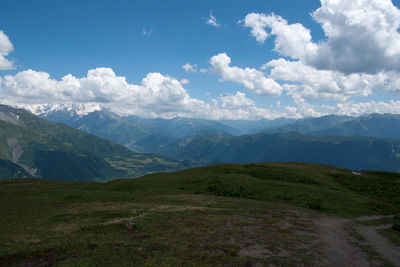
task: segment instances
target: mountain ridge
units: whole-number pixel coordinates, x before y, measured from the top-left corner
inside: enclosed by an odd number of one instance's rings
[[[49,120],[64,123],[74,128],[80,128],[85,131],[93,131],[90,126],[90,114],[95,114],[117,120],[124,125],[130,123],[147,129],[147,138],[151,135],[158,135],[162,134],[166,137],[179,139],[200,134],[212,134],[227,133],[233,135],[253,134],[266,132],[270,133],[281,132],[289,132],[293,131],[305,134],[316,135],[370,136],[388,138],[395,138],[400,135],[400,114],[383,114],[373,113],[356,116],[336,115],[332,114],[319,117],[308,117],[300,119],[280,118],[270,120],[266,119],[254,120],[213,120],[207,119],[178,117],[170,119],[158,118],[143,118],[132,115],[126,115],[120,114],[99,105],[71,104],[59,105],[58,104],[51,107],[41,108],[41,112],[35,114]],[[389,121],[384,125],[379,125],[380,121],[385,121]],[[392,131],[395,126],[395,133]],[[364,132],[359,130],[364,128]],[[380,131],[376,130],[380,127]]]
[[[32,176],[54,179],[67,180],[106,181],[118,178],[137,177],[147,173],[180,169],[190,166],[191,163],[178,161],[154,154],[145,154],[134,152],[119,144],[72,128],[61,123],[52,122],[42,119],[23,109],[17,109],[0,104],[0,158],[11,162],[21,167]]]
[[[286,119],[250,121],[215,121],[202,119],[184,118],[164,119],[160,118],[148,119],[135,116],[121,116],[105,109],[93,111],[87,114],[77,114],[69,110],[53,111],[41,116],[46,119],[63,121],[73,127],[119,143],[132,150],[141,152],[161,154],[165,157],[171,157],[177,160],[197,160],[199,165],[214,163],[274,161],[294,161],[319,162],[352,169],[364,169],[370,167],[377,170],[400,171],[398,139],[400,135],[400,115],[392,114],[367,114],[357,117],[331,115],[315,118],[307,118],[299,120]],[[240,134],[246,132],[245,136]]]
[[[271,134],[263,133],[252,135],[235,136],[225,135],[200,135],[181,140],[165,147],[159,154],[170,156],[177,159],[182,158],[194,160],[209,159],[213,163],[237,163],[260,162],[288,161],[311,162],[331,165],[343,168],[354,169],[370,169],[400,172],[400,139],[389,139],[369,137],[316,136],[311,136],[293,132],[288,133],[275,133]]]

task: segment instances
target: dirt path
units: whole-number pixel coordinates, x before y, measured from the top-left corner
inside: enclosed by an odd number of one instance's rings
[[[374,226],[359,226],[355,229],[364,237],[366,242],[383,258],[387,260],[396,266],[400,266],[400,248],[391,243],[391,242],[380,234],[378,230],[391,228],[391,224],[386,225]]]
[[[386,218],[392,218],[396,215],[376,215],[372,216],[364,216],[353,219],[353,220],[358,221],[365,221],[376,220]]]
[[[319,238],[317,245],[322,252],[323,256],[320,266],[345,266],[360,267],[371,266],[365,254],[358,247],[354,246],[351,242],[350,236],[346,230],[346,228],[351,221],[346,219],[331,217],[325,217],[325,216],[315,220],[314,222],[317,228],[316,230],[318,234]]]
[[[318,237],[317,245],[322,253],[322,260],[320,263],[321,266],[350,266],[354,267],[375,266],[382,266],[384,262],[372,262],[368,259],[368,255],[361,250],[357,244],[369,246],[378,253],[380,257],[388,261],[396,266],[400,266],[400,248],[395,246],[378,232],[378,230],[390,228],[393,225],[389,224],[376,226],[361,226],[354,221],[363,221],[374,220],[393,216],[366,216],[357,218],[353,220],[341,218],[324,216],[314,220]],[[352,236],[348,229],[352,228],[364,238],[364,241],[357,240]]]

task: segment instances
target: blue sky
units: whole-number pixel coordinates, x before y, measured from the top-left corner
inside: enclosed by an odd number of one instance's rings
[[[255,119],[262,118],[319,116],[332,113],[352,115],[373,112],[399,112],[400,71],[400,67],[399,1],[381,0],[362,0],[358,6],[345,1],[319,0],[245,1],[236,0],[216,1],[75,1],[35,1],[5,0],[0,3],[0,29],[12,45],[12,49],[0,54],[12,67],[3,67],[0,71],[0,95],[4,103],[18,105],[35,105],[74,102],[104,105],[123,113],[157,117],[189,116],[211,118]],[[109,77],[97,82],[87,78],[88,71],[106,67],[115,74],[116,80],[109,78],[110,71],[98,71],[95,76]],[[76,88],[60,82],[67,73],[80,81]],[[330,35],[325,28],[331,25],[337,26],[338,36]],[[187,63],[195,67],[196,72],[186,71],[181,67]],[[376,28],[377,19],[365,23],[366,18],[380,18],[381,28]],[[339,22],[336,18],[353,21],[351,25]],[[308,29],[312,40],[303,41]],[[272,90],[270,80],[281,86]],[[290,33],[296,23],[302,27]],[[232,61],[228,65],[220,63],[228,58]],[[118,81],[117,77],[126,77],[126,83]],[[383,42],[391,44],[384,46],[371,44]],[[342,51],[345,56],[338,59],[337,53]],[[144,85],[142,81],[146,76],[150,82]],[[214,16],[214,25],[206,23]],[[279,58],[286,62],[270,62]],[[147,76],[153,72],[162,76]],[[262,40],[263,31],[269,36]],[[210,62],[212,57],[216,57],[213,66]],[[311,14],[319,9],[319,16]],[[295,49],[308,46],[300,52]],[[394,29],[384,23],[396,25]],[[314,77],[306,80],[301,76]],[[267,69],[261,67],[269,62]],[[377,65],[369,68],[364,66]]]

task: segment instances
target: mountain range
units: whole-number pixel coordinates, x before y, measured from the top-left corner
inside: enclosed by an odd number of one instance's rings
[[[295,119],[281,118],[273,120],[220,120],[216,121],[203,119],[187,118],[161,119],[163,118],[147,119],[134,116],[122,116],[100,106],[90,106],[86,107],[81,105],[61,105],[61,106],[37,108],[34,112],[41,117],[52,121],[64,123],[72,127],[119,143],[135,151],[158,153],[167,145],[189,137],[205,134],[226,134],[234,136],[264,133],[272,133],[295,132],[313,136],[325,136],[329,135],[344,136],[359,136],[385,138],[400,138],[400,114],[368,114],[357,117],[332,115],[314,118]]]
[[[167,146],[159,153],[163,155],[168,155],[176,159],[209,160],[213,163],[227,163],[272,162],[290,162],[290,161],[319,163],[333,165],[339,167],[357,170],[368,169],[373,170],[400,171],[400,139],[389,139],[369,137],[317,136],[309,136],[298,133],[290,132],[291,133],[259,134],[238,136],[222,135],[199,135],[181,140]]]
[[[51,179],[81,181],[106,181],[118,178],[135,177],[154,172],[176,170],[191,167],[190,162],[185,162],[174,160],[154,154],[145,154],[134,152],[119,144],[72,128],[64,124],[52,122],[42,119],[25,110],[14,108],[0,104],[0,179],[16,177],[41,177]]]
[[[69,180],[104,181],[126,177],[135,177],[154,172],[175,170],[215,163],[237,163],[271,161],[298,161],[322,163],[350,169],[370,169],[392,171],[400,171],[400,119],[400,115],[388,114],[372,114],[356,117],[331,115],[317,118],[262,120],[251,121],[239,120],[222,120],[218,121],[190,118],[175,118],[171,119],[153,118],[142,118],[134,116],[124,116],[97,105],[48,105],[35,107],[31,112],[0,105],[0,162],[1,178],[38,176],[52,179]],[[30,112],[38,113],[38,117]]]
[[[339,136],[363,136],[385,138],[400,138],[400,114],[379,114],[373,113],[371,114],[365,114],[358,117],[340,116],[332,115],[315,118],[308,118],[296,121],[282,126],[267,130],[264,132],[297,132],[309,135],[316,136],[336,135]]]
[[[95,108],[91,107],[88,112],[84,112],[84,108],[80,105],[73,105],[71,106],[59,106],[46,109],[42,108],[34,110],[41,118],[55,122],[60,122],[75,128],[121,144],[134,151],[146,153],[154,153],[166,145],[177,141],[180,139],[201,134],[221,134],[225,133],[233,135],[241,134],[239,130],[216,121],[202,119],[188,118],[163,119],[161,118],[149,119],[132,116],[122,116],[104,108]]]

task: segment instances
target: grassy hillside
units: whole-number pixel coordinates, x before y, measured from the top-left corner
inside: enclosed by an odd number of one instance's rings
[[[0,169],[1,177],[5,179],[8,179],[16,177],[30,177],[32,176],[23,169],[23,168],[16,164],[8,160],[0,159]]]
[[[285,203],[299,207],[320,210],[330,214],[344,216],[360,216],[364,214],[378,213],[382,214],[400,212],[400,174],[396,173],[369,171],[364,171],[362,175],[353,174],[350,170],[337,168],[326,165],[307,163],[251,163],[247,164],[225,164],[186,170],[175,173],[154,174],[133,180],[119,180],[103,185],[108,188],[119,191],[128,191],[136,195],[171,194],[201,194],[241,198],[280,203]]]
[[[0,266],[33,266],[42,265],[75,266],[79,265],[94,266],[125,265],[150,266],[260,266],[273,264],[277,266],[323,265],[325,254],[318,242],[322,236],[318,231],[318,219],[325,214],[350,218],[362,215],[381,214],[391,214],[400,212],[400,174],[368,171],[358,176],[349,171],[324,165],[300,163],[262,163],[256,164],[234,164],[205,167],[172,173],[159,173],[131,180],[119,180],[104,184],[92,183],[71,183],[34,179],[23,179],[0,181],[0,211],[2,215],[0,222]],[[377,256],[368,248],[372,261],[383,265],[386,261]]]
[[[28,112],[21,109],[16,109],[0,104],[0,158],[11,161],[21,167],[28,173],[33,176],[51,179],[81,181],[105,181],[118,178],[129,177],[135,177],[157,171],[164,171],[181,169],[187,167],[184,163],[156,155],[136,153],[118,144],[74,129],[60,123],[55,123],[41,119]],[[0,172],[0,179],[9,177]]]

